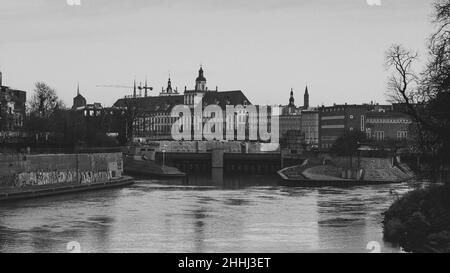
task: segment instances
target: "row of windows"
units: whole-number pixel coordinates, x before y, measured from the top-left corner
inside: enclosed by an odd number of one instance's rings
[[[411,123],[411,121],[407,119],[394,119],[374,118],[369,118],[368,120],[367,118],[367,123],[378,124],[382,123],[393,124],[407,124]]]
[[[322,136],[321,139],[323,141],[336,141],[338,138],[338,136]]]
[[[195,94],[191,94],[193,95],[186,95],[185,98],[185,104],[188,105],[192,105],[194,104],[194,100]]]
[[[321,120],[340,120],[345,119],[345,116],[325,116],[321,117]]]
[[[377,141],[381,141],[385,140],[385,132],[383,131],[374,131],[372,135],[372,132],[369,128],[366,132],[367,137],[376,139]],[[400,140],[404,140],[408,138],[408,131],[397,131],[397,139]]]
[[[302,121],[302,126],[317,126],[319,125],[318,121]]]
[[[314,139],[314,140],[318,139],[318,133],[312,132],[310,133],[305,133],[305,139],[310,140]]]
[[[162,123],[152,122],[152,118],[137,118],[133,123],[134,129],[141,132],[148,131],[161,131],[168,132],[172,129],[170,129],[174,123],[179,118],[172,118],[173,122],[166,123]],[[257,130],[260,124],[256,122],[248,124],[239,122],[235,123],[227,122],[223,124],[223,128],[228,130],[232,130],[234,129],[239,130],[247,128],[248,129],[253,129]],[[202,130],[206,123],[204,121],[208,120],[204,118],[202,122],[198,122],[192,123],[186,119],[182,119],[180,126],[188,126],[193,128],[197,130]],[[270,128],[271,125],[270,121],[265,125]],[[154,119],[159,119],[158,117]]]
[[[333,144],[332,144],[326,143],[328,144],[323,144],[321,145],[323,149],[328,149],[332,148]]]

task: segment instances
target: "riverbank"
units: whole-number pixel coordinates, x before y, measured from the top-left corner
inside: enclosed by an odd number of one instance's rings
[[[91,183],[88,184],[70,183],[51,185],[32,186],[23,188],[6,188],[0,189],[0,202],[4,202],[16,200],[27,199],[48,196],[87,191],[96,190],[126,186],[134,183],[134,180],[130,177],[125,176],[118,179],[101,182]]]
[[[93,153],[91,154],[50,154],[30,155],[26,154],[0,155],[0,201],[6,201],[44,196],[99,189],[122,186],[133,183],[132,178],[122,176],[123,168],[122,153]]]
[[[368,158],[362,157],[357,159],[357,161],[350,164],[346,158],[335,157],[333,158],[319,159],[314,158],[305,160],[302,165],[287,167],[277,172],[282,179],[281,184],[288,186],[342,186],[365,185],[393,183],[399,183],[407,181],[413,178],[415,174],[410,169],[406,164],[398,163],[394,163],[393,158]]]
[[[450,252],[450,185],[436,185],[428,188],[415,190],[408,193],[394,202],[384,214],[383,227],[384,239],[389,242],[396,244],[403,248],[407,252],[415,252],[419,253],[426,252],[441,252],[446,253]]]

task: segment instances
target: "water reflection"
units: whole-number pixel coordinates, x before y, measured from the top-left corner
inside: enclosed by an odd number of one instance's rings
[[[367,252],[366,246],[369,241],[380,241],[383,252],[399,251],[382,243],[381,214],[393,201],[392,190],[402,194],[414,187],[408,184],[344,188],[294,188],[278,187],[276,176],[223,176],[220,172],[206,176],[192,176],[187,180],[138,180],[135,185],[126,188],[52,197],[0,205],[0,252],[67,252],[66,244],[71,241],[79,241],[82,252],[275,252]]]

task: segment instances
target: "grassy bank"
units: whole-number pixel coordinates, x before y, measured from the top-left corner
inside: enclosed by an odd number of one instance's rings
[[[384,238],[387,241],[398,245],[408,252],[450,252],[450,185],[441,185],[412,191],[397,200],[385,213],[383,222]]]

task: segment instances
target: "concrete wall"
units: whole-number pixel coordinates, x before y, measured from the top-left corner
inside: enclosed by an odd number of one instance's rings
[[[0,187],[19,187],[66,183],[87,183],[102,182],[121,177],[123,168],[122,157],[122,153],[101,153],[99,154],[66,154],[44,155],[23,155],[15,157],[0,156]]]
[[[360,163],[360,167],[364,168],[373,169],[381,169],[392,168],[393,164],[392,158],[374,158],[364,157],[360,156],[359,159]],[[330,160],[338,167],[344,168],[348,168],[352,165],[352,168],[357,168],[358,164],[358,157],[359,156],[355,155],[351,157],[351,164],[350,161],[350,157],[332,156],[324,156],[324,158]]]
[[[240,142],[235,142],[205,141],[181,141],[183,142],[175,141],[157,141],[151,142],[151,146],[158,152],[161,152],[164,148],[166,152],[206,152],[210,150],[218,149],[222,149],[228,152],[241,152],[241,146]]]

